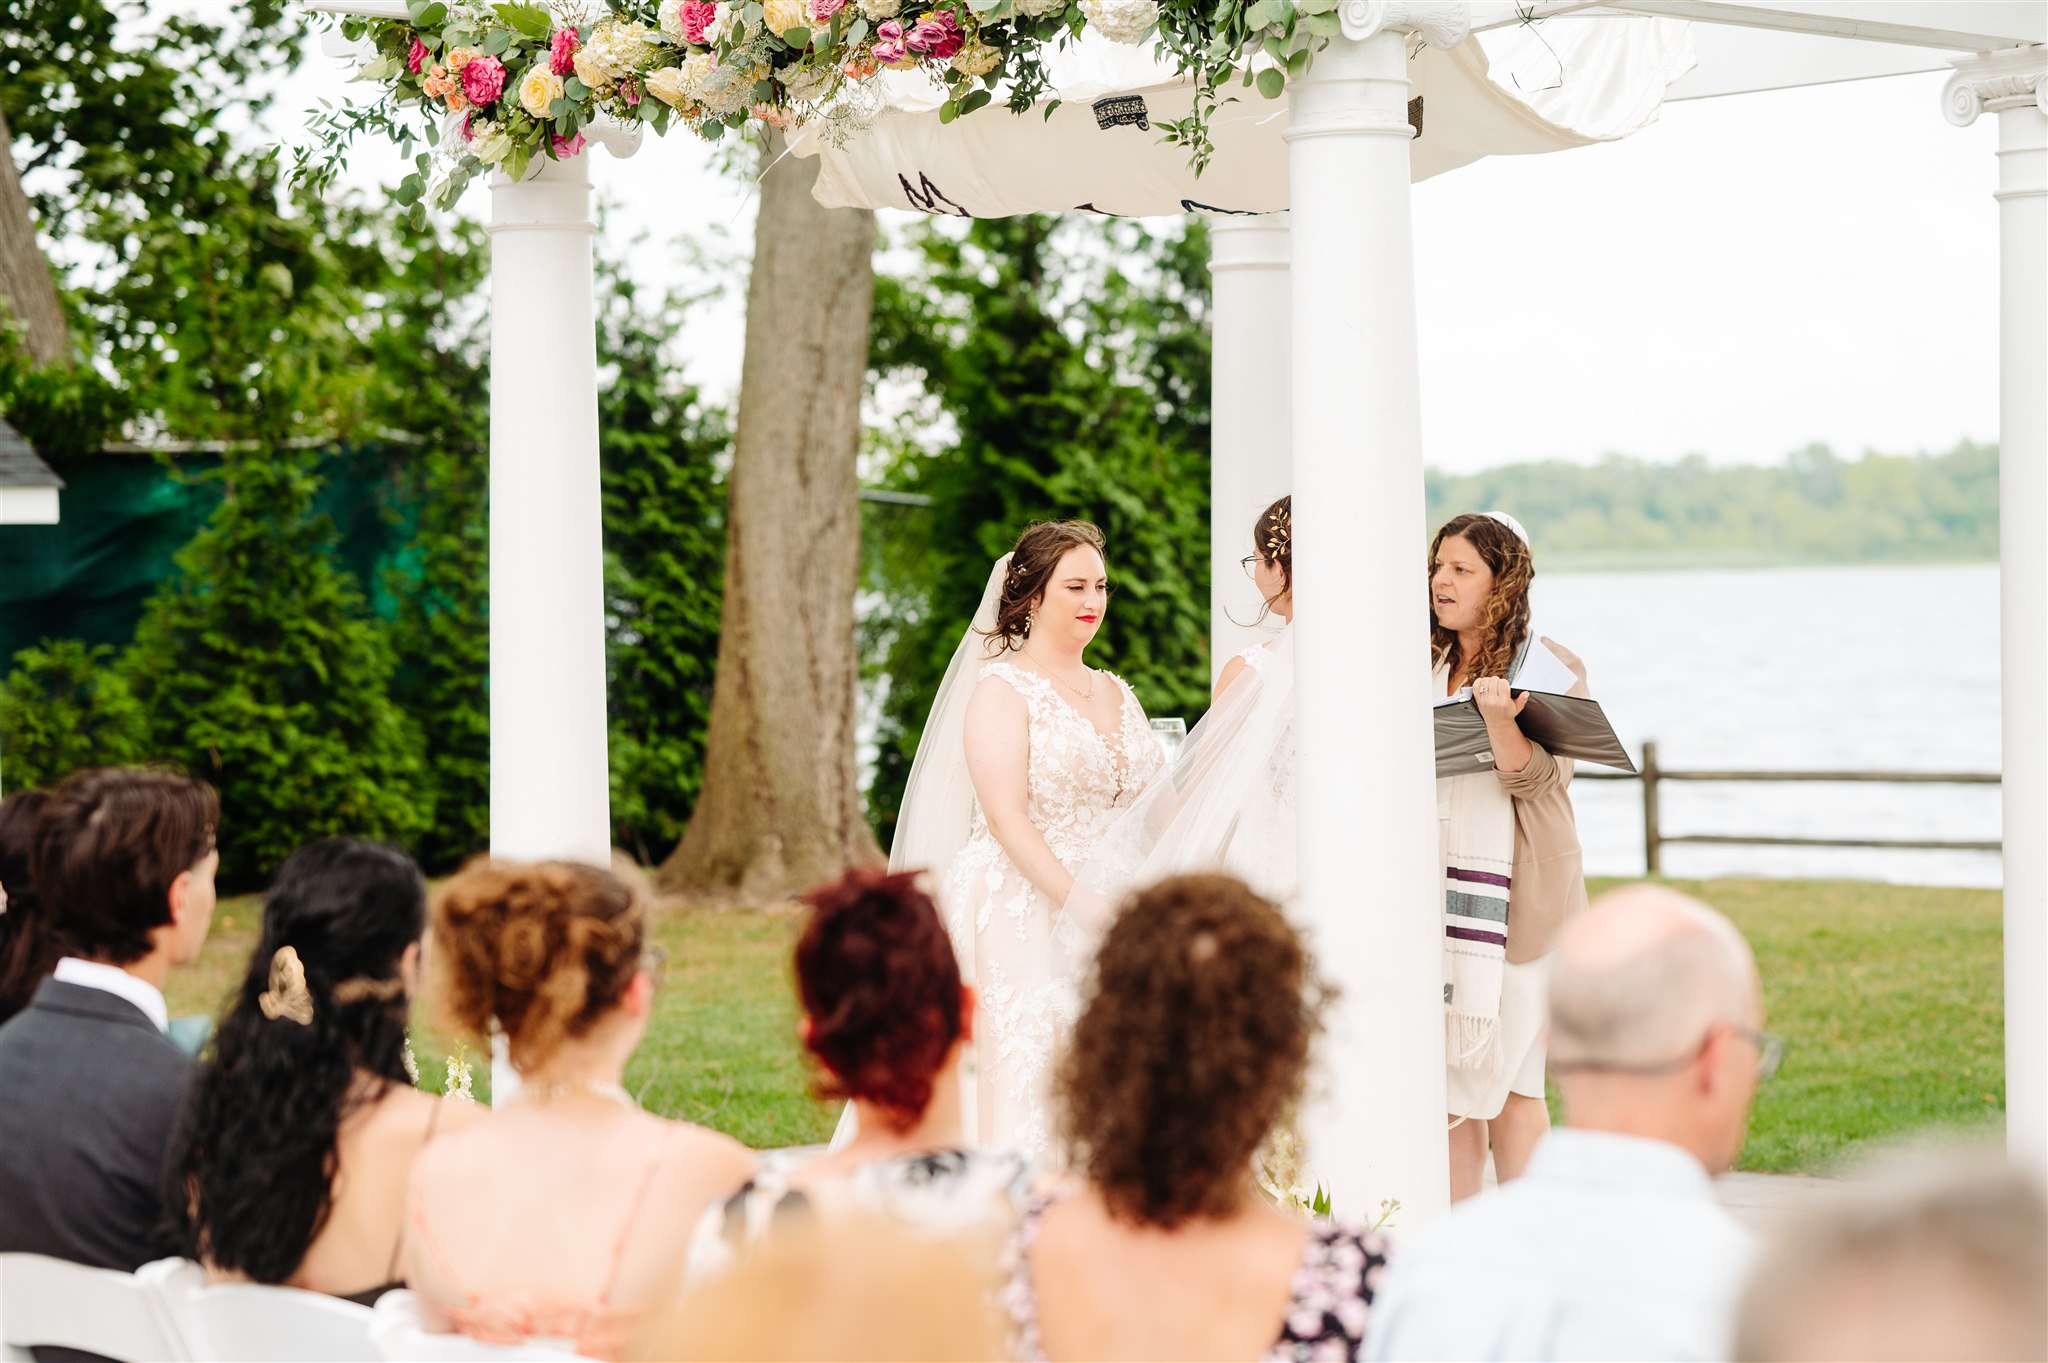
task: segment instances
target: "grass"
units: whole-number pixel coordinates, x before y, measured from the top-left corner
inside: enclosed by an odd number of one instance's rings
[[[1774,1172],[1825,1173],[1863,1149],[1930,1129],[1989,1128],[2002,1121],[2004,1109],[2000,895],[1995,891],[1894,886],[1860,881],[1725,880],[1673,883],[1725,911],[1750,937],[1764,976],[1769,1028],[1789,1043],[1785,1067],[1760,1092],[1740,1168]],[[664,912],[656,930],[670,962],[652,1024],[626,1079],[646,1107],[724,1130],[753,1147],[782,1146],[824,1140],[834,1115],[813,1097],[797,1041],[797,1014],[788,972],[795,920],[780,914],[675,908]],[[194,967],[174,974],[169,992],[172,1013],[216,1012],[241,975],[254,939],[254,900],[223,901],[206,952]],[[417,1034],[424,1082],[440,1089],[445,1047],[424,1028]],[[488,1094],[487,1064],[475,1065],[477,1094]]]

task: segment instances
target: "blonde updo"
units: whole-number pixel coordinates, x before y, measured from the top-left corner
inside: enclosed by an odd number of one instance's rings
[[[478,857],[442,886],[433,904],[433,956],[444,1018],[456,1031],[482,1041],[494,1023],[506,1038],[512,1063],[523,1070],[543,1062],[565,1039],[581,1035],[621,999],[640,965],[646,942],[646,909],[630,886],[604,869],[567,862],[518,863]]]

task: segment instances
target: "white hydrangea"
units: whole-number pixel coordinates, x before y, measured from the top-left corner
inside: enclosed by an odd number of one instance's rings
[[[1111,41],[1127,45],[1135,45],[1141,42],[1159,19],[1159,7],[1155,0],[1079,0],[1087,25]]]
[[[681,0],[662,0],[658,14],[660,31],[680,46],[685,40],[681,15]]]
[[[815,103],[824,99],[830,92],[836,80],[836,73],[829,65],[803,68],[785,68],[780,77],[784,88],[792,100],[802,103]]]
[[[1014,8],[1019,15],[1030,18],[1038,18],[1064,10],[1070,0],[1014,0]]]
[[[714,17],[706,24],[704,31],[704,39],[707,46],[715,46],[724,38],[732,26],[734,13],[740,7],[732,3],[720,3],[716,5]]]
[[[700,105],[714,118],[726,116],[744,109],[751,100],[753,82],[747,70],[736,67],[721,67],[713,53],[695,53],[681,63],[681,87],[687,98]]]
[[[658,53],[656,32],[638,23],[608,21],[595,26],[581,52],[590,65],[612,80],[624,78],[654,61]]]
[[[858,0],[858,7],[862,15],[872,22],[878,22],[898,16],[901,9],[901,0]]]

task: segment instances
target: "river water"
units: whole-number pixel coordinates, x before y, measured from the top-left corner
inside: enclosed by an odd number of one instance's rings
[[[1998,573],[1994,564],[1950,566],[1871,566],[1539,574],[1534,589],[1535,626],[1586,661],[1593,691],[1631,752],[1653,739],[1665,768],[1966,771],[1996,773],[2000,764]],[[2000,835],[1998,787],[1663,783],[1659,788],[1663,832],[1994,840]],[[1664,873],[1680,877],[1744,874],[1859,878],[1928,884],[1997,886],[2001,872],[1995,854],[1927,851],[1676,846],[1664,847]],[[1644,871],[1640,786],[1633,782],[1583,782],[1572,788],[1590,874],[1633,875]]]

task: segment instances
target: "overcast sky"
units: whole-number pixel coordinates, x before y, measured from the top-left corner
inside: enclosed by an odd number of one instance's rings
[[[1995,118],[1958,130],[1939,111],[1940,73],[1668,105],[1657,124],[1622,142],[1548,155],[1489,159],[1416,186],[1414,201],[1424,442],[1430,464],[1458,472],[1538,457],[1591,460],[1613,451],[1665,461],[1696,452],[1718,462],[1767,462],[1816,440],[1842,453],[1943,451],[1960,439],[1994,440],[1997,420],[1997,244]],[[684,246],[746,252],[753,200],[748,185],[715,169],[710,148],[678,130],[620,163],[599,152],[592,165],[614,251],[627,252],[635,273],[657,284],[703,277]],[[743,311],[737,294],[696,307],[676,345],[689,377],[716,393],[737,388]],[[279,137],[302,139],[300,111],[318,97],[344,97],[343,72],[313,41],[306,79],[293,83],[269,121]],[[403,173],[395,153],[364,146],[351,166],[350,182],[374,188]],[[456,210],[482,218],[488,194],[475,187]]]

